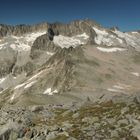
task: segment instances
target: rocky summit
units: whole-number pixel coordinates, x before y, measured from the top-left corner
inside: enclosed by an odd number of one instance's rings
[[[140,140],[140,85],[140,31],[122,32],[116,27],[105,28],[94,21],[88,19],[86,20],[77,20],[67,24],[57,22],[55,23],[42,23],[34,25],[17,25],[15,26],[0,24],[0,140]]]

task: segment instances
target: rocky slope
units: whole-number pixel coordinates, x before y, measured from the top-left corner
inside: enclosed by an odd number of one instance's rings
[[[21,139],[32,140],[79,140],[83,139],[88,140],[107,140],[111,139],[116,140],[122,139],[131,140],[139,140],[140,136],[140,112],[139,108],[140,102],[137,100],[130,100],[128,104],[128,102],[123,102],[115,100],[102,103],[97,103],[99,102],[93,103],[88,100],[79,106],[76,102],[69,106],[61,105],[42,106],[22,107],[15,107],[9,106],[0,110],[0,139],[2,140],[6,139],[13,140]],[[129,100],[129,97],[124,99]]]
[[[139,85],[140,79],[140,31],[124,32],[119,31],[118,28],[105,28],[91,20],[77,20],[68,24],[58,23],[45,23],[34,25],[20,25],[14,26],[0,25],[0,105],[1,109],[0,132],[0,139],[36,139],[67,139],[71,140],[78,139],[96,140],[101,139],[135,139],[140,139],[139,134],[139,105],[140,89]]]
[[[0,24],[0,38],[2,38],[8,35],[11,35],[20,36],[27,33],[32,32],[38,31],[41,30],[46,30],[47,27],[48,29],[48,24],[46,23],[40,23],[42,24],[30,25],[25,25],[23,24],[14,26],[2,24]]]

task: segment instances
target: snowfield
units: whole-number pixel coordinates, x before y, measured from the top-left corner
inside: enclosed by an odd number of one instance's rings
[[[33,43],[36,39],[37,38],[40,36],[44,35],[45,33],[46,35],[46,31],[39,31],[41,32],[36,32],[29,34],[25,35],[24,39],[28,42],[29,42]]]
[[[62,48],[66,48],[73,47],[74,48],[80,45],[86,44],[88,40],[89,36],[85,33],[83,33],[83,34],[71,37],[59,35],[60,36],[54,36],[54,41],[53,39],[54,44],[61,47]]]
[[[108,31],[107,29],[101,28],[92,27],[94,31],[95,31],[97,35],[94,40],[95,40],[95,43],[99,45],[112,46],[122,46],[120,47],[127,46],[125,47],[130,46],[136,48],[140,46],[140,34],[137,32],[122,32],[118,30],[112,31]]]
[[[13,41],[6,43],[8,42],[1,44],[0,45],[0,50],[2,49],[6,49],[4,48],[9,47],[16,51],[30,51],[32,45],[35,40],[40,36],[46,34],[46,31],[37,31],[39,32],[29,33],[19,37],[17,36],[15,36],[11,35],[13,36],[8,36],[4,38],[3,42],[8,39],[12,39]]]
[[[117,45],[121,45],[123,43],[122,39],[114,35],[109,33],[104,29],[101,30],[95,27],[93,27],[93,28],[97,35],[94,40],[95,40],[95,42],[99,45],[103,45],[110,46],[114,45],[114,43]]]
[[[20,51],[30,51],[31,47],[28,45],[21,43],[17,44],[19,45],[15,44],[11,44],[10,46],[13,50]]]

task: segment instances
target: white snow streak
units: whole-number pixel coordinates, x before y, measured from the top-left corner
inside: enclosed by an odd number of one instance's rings
[[[117,85],[115,85],[111,88],[106,89],[111,92],[113,92],[124,93],[124,91],[123,91],[125,88],[119,84]]]
[[[38,76],[44,71],[40,71],[40,72],[33,76],[25,82],[16,86],[14,89],[15,90],[13,95],[10,100],[11,101],[13,101],[16,97],[17,99],[17,96],[21,95],[17,93],[19,92],[15,91],[21,88],[24,89],[22,88],[26,89],[31,87],[37,82],[36,78],[38,78]]]
[[[103,52],[114,52],[121,51],[125,51],[127,49],[119,48],[115,48],[117,47],[111,48],[109,48],[97,47],[97,49]]]
[[[26,85],[26,83],[23,83],[18,85],[14,88],[15,90],[20,88]]]
[[[113,87],[106,89],[111,92],[122,93],[126,94],[128,92],[125,92],[125,90],[129,90],[131,87],[131,85],[121,84],[123,83],[117,83],[117,85],[111,86]]]
[[[114,85],[113,88],[120,89],[121,89],[121,90],[125,88],[123,87],[118,85]]]
[[[109,88],[106,90],[113,92],[117,92],[121,93],[123,91],[111,88]]]
[[[43,71],[40,71],[40,72],[33,76],[27,81],[30,81],[36,79],[37,77],[43,73]]]
[[[32,82],[27,84],[24,88],[25,89],[29,88],[38,81],[32,81]]]
[[[139,73],[135,72],[131,72],[132,75],[139,77],[140,75]]]
[[[20,95],[16,92],[15,92],[10,99],[11,102]]]
[[[1,91],[0,90],[0,94],[7,90],[7,88]]]

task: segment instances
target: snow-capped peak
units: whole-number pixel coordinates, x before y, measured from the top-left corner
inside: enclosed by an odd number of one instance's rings
[[[99,27],[101,28],[93,27],[92,27],[94,31],[95,31],[97,35],[94,39],[95,43],[99,45],[110,46],[116,46],[125,47],[130,46],[135,48],[138,49],[140,45],[140,34],[137,32],[122,32],[118,30],[114,29],[116,30],[111,30],[107,29],[109,30]]]
[[[95,44],[96,43],[99,45],[111,46],[115,44],[117,47],[117,45],[121,45],[121,47],[123,42],[122,39],[108,32],[107,30],[103,29],[99,29],[95,27],[93,27],[93,28],[97,35],[94,40],[95,40]]]

